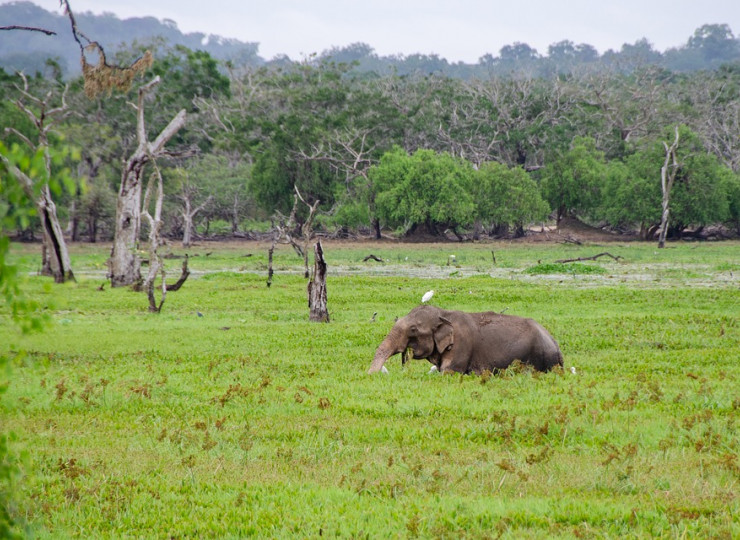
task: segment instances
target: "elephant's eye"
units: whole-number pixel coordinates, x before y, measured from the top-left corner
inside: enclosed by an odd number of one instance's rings
[[[417,333],[417,327],[415,326],[411,326],[409,330],[409,334],[414,335],[418,334]]]

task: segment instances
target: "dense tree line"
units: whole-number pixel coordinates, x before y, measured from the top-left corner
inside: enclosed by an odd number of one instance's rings
[[[524,69],[466,79],[421,71],[381,75],[358,71],[356,62],[334,62],[331,55],[283,65],[241,66],[218,63],[208,52],[159,46],[140,84],[158,74],[163,79],[146,110],[149,133],[158,134],[180,109],[188,110],[188,122],[172,141],[176,148],[161,165],[165,183],[164,231],[174,238],[187,237],[195,223],[201,234],[245,234],[264,227],[274,216],[291,212],[295,185],[309,202],[320,201],[317,224],[332,233],[362,229],[407,234],[422,230],[430,234],[522,234],[526,225],[543,221],[551,213],[557,220],[571,215],[601,225],[641,231],[645,239],[654,235],[661,218],[660,170],[675,126],[681,129],[671,223],[672,235],[718,222],[740,228],[740,63],[727,63],[710,70],[684,73],[667,69],[659,63],[640,60],[626,70],[617,65],[590,69],[582,63],[555,77]],[[67,102],[70,113],[58,122],[50,136],[51,147],[74,149],[64,166],[73,172],[74,187],[55,193],[59,213],[72,239],[93,241],[111,238],[122,163],[136,145],[135,117],[128,104],[135,93],[104,93],[92,99],[85,96],[81,78],[65,80],[58,65],[49,60],[43,71],[28,79],[31,92]],[[4,72],[0,74],[1,94],[11,98],[0,103],[0,124],[16,128],[0,135],[7,150],[33,135],[33,128],[13,102],[19,95],[19,77]],[[558,54],[589,57],[588,48],[561,44]],[[117,54],[122,62],[138,56],[144,47],[139,44]],[[22,235],[38,230],[38,223],[31,220]]]

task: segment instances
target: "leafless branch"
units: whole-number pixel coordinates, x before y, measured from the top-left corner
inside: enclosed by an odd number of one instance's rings
[[[33,27],[14,25],[8,26],[0,26],[0,30],[17,30],[38,32],[43,33],[50,36],[56,35],[56,32],[46,29],[37,27]]]

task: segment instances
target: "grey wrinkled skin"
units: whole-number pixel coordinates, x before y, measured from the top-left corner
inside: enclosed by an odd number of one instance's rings
[[[406,316],[398,319],[376,351],[369,373],[379,372],[389,357],[402,352],[408,347],[412,348],[414,359],[426,359],[438,368],[440,372],[478,373],[506,368],[516,359],[541,371],[548,371],[554,367],[563,365],[563,358],[557,343],[545,328],[531,319],[491,312],[471,313],[453,310],[443,310],[427,304],[414,309]]]

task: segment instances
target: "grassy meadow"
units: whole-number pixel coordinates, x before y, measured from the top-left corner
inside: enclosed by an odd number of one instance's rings
[[[103,286],[108,245],[81,244],[70,247],[78,282],[58,286],[34,274],[40,263],[40,245],[13,245],[13,259],[28,276],[24,288],[49,314],[51,324],[42,332],[23,336],[11,323],[6,307],[0,309],[0,354],[10,358],[7,389],[0,399],[0,421],[21,471],[13,483],[13,510],[28,536],[43,538],[236,538],[252,536],[263,538],[739,538],[740,526],[740,242],[670,244],[664,251],[640,242],[591,245],[521,243],[459,244],[352,243],[325,241],[331,323],[310,323],[301,260],[285,245],[276,250],[274,285],[266,287],[267,245],[251,242],[203,244],[189,250],[192,275],[179,292],[169,292],[161,314],[149,314],[145,294]],[[428,362],[388,360],[389,375],[366,375],[373,353],[398,316],[406,314],[430,288],[436,291],[431,303],[446,309],[503,312],[536,318],[560,341],[566,369],[543,375],[520,367],[492,376],[428,374]],[[555,260],[591,256],[606,251],[616,256],[558,266]],[[181,259],[167,260],[171,282],[178,278]],[[362,261],[371,252],[385,262]]]

